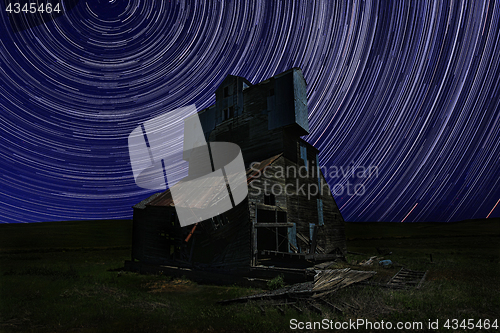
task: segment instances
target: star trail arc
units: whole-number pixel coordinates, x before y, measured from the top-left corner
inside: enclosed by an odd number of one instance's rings
[[[498,1],[191,1],[128,0],[123,1],[81,0],[71,11],[51,22],[15,33],[1,3],[0,40],[0,149],[1,223],[96,219],[131,218],[133,205],[151,193],[136,186],[131,171],[127,145],[128,134],[141,123],[170,110],[191,104],[201,109],[214,103],[214,91],[227,75],[240,75],[255,84],[292,67],[301,67],[308,85],[310,133],[305,139],[320,149],[320,164],[325,166],[378,167],[378,176],[363,179],[349,176],[326,177],[330,185],[364,184],[364,195],[334,194],[345,220],[351,221],[452,221],[472,218],[499,217],[500,181],[500,5]]]

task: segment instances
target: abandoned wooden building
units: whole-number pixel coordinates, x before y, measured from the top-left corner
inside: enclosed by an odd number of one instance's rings
[[[194,267],[231,272],[246,272],[256,267],[305,267],[313,262],[331,260],[344,256],[346,249],[343,219],[319,166],[317,149],[300,137],[309,133],[306,83],[300,69],[294,68],[254,85],[242,77],[228,76],[216,90],[216,103],[198,113],[207,142],[231,142],[237,144],[241,149],[247,171],[248,197],[232,209],[214,218],[186,227],[180,227],[170,191],[155,194],[134,206],[132,260],[128,264],[136,267],[141,264],[183,267]]]

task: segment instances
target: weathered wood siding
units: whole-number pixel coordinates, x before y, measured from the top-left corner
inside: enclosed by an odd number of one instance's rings
[[[333,197],[328,185],[325,185],[323,193],[321,196],[323,203],[324,227],[318,230],[319,240],[319,245],[323,247],[326,253],[334,251],[338,248],[345,255],[347,251],[345,233],[345,229],[344,220]],[[321,174],[322,183],[326,184],[326,182],[325,177]]]
[[[232,209],[224,213],[224,217],[228,222],[224,225],[213,231],[211,231],[210,221],[205,221],[201,223],[207,224],[204,229],[210,232],[197,234],[195,250],[193,257],[193,261],[198,261],[209,264],[214,268],[220,268],[226,270],[241,270],[249,267],[251,262],[251,229],[249,219],[248,200],[246,199]]]
[[[304,108],[306,89],[302,75],[294,70],[284,75],[270,79],[250,87],[237,94],[238,108],[242,107],[233,118],[222,121],[217,120],[217,124],[209,136],[209,141],[226,141],[238,144],[242,150],[246,165],[282,153],[291,160],[295,160],[295,144],[300,135],[306,135],[308,127],[304,119],[307,121],[307,108]],[[217,101],[215,113],[219,114],[221,109],[228,103],[222,104]],[[217,90],[217,100],[222,99],[224,86]],[[232,83],[224,81],[230,88]],[[241,83],[236,83],[237,87]],[[299,102],[296,98],[301,98]],[[236,82],[237,78],[233,77]]]
[[[306,171],[304,160],[298,156],[297,164],[282,156],[266,169],[266,173],[262,173],[260,177],[252,182],[249,187],[249,212],[251,221],[256,221],[256,207],[264,204],[264,182],[266,182],[268,191],[272,193],[273,185],[281,189],[282,193],[275,191],[276,197],[276,205],[282,210],[287,212],[287,222],[296,223],[296,232],[311,240],[311,224],[317,225],[317,244],[324,249],[327,254],[338,249],[345,254],[346,249],[344,225],[343,219],[323,175],[317,169],[315,148],[307,147],[307,155],[308,167]],[[297,243],[302,253],[308,253],[310,245],[297,238]],[[320,223],[318,199],[322,201],[323,223]],[[311,168],[316,168],[313,172]]]
[[[282,129],[268,130],[268,109],[266,96],[268,96],[270,87],[268,84],[259,84],[243,91],[243,108],[244,112],[240,115],[219,124],[212,132],[210,136],[210,141],[223,141],[232,142],[238,144],[242,151],[244,160],[247,165],[255,161],[260,161],[265,158],[275,155],[283,151],[283,146]]]
[[[285,165],[287,169],[286,176],[286,185],[289,193],[291,193],[288,198],[288,202],[289,222],[296,223],[296,232],[302,234],[305,238],[310,239],[310,223],[318,224],[317,195],[310,194],[310,184],[314,185],[318,183],[316,178],[309,176],[309,172],[305,171],[305,163],[300,157],[300,150],[295,150],[299,156],[296,163],[286,159]],[[297,238],[297,244],[301,253],[309,253],[309,245]],[[300,175],[301,172],[306,174]]]

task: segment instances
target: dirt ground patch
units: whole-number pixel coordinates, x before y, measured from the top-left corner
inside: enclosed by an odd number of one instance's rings
[[[180,292],[191,291],[196,289],[197,285],[191,281],[182,279],[175,279],[170,281],[154,281],[147,284],[148,292],[153,293],[161,293],[176,292]]]

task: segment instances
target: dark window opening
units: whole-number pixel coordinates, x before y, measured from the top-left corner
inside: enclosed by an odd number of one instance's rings
[[[274,96],[275,92],[274,93],[274,88],[271,88],[269,91],[269,96]]]
[[[229,87],[224,87],[223,96],[225,98],[229,96]]]
[[[257,222],[260,223],[275,223],[276,221],[276,214],[274,210],[271,210],[257,209]]]
[[[223,120],[226,120],[234,117],[234,107],[232,106],[223,110]]]
[[[276,205],[276,200],[275,195],[271,193],[272,194],[265,194],[264,197],[264,204],[268,205],[272,205],[272,206]]]
[[[257,223],[287,223],[287,213],[283,211],[270,210],[264,209],[257,209]]]
[[[289,252],[289,228],[284,226],[270,226],[268,227],[260,227],[256,229],[257,235],[257,248],[259,252],[265,250],[284,252]],[[287,216],[286,212],[282,211],[271,210],[257,209],[257,223],[287,223]]]
[[[277,214],[277,222],[280,223],[287,223],[287,213],[282,211],[278,211]]]
[[[257,248],[259,252],[265,250],[283,252],[288,252],[288,243],[289,245],[288,236],[288,227],[271,227],[269,228],[257,228]]]

